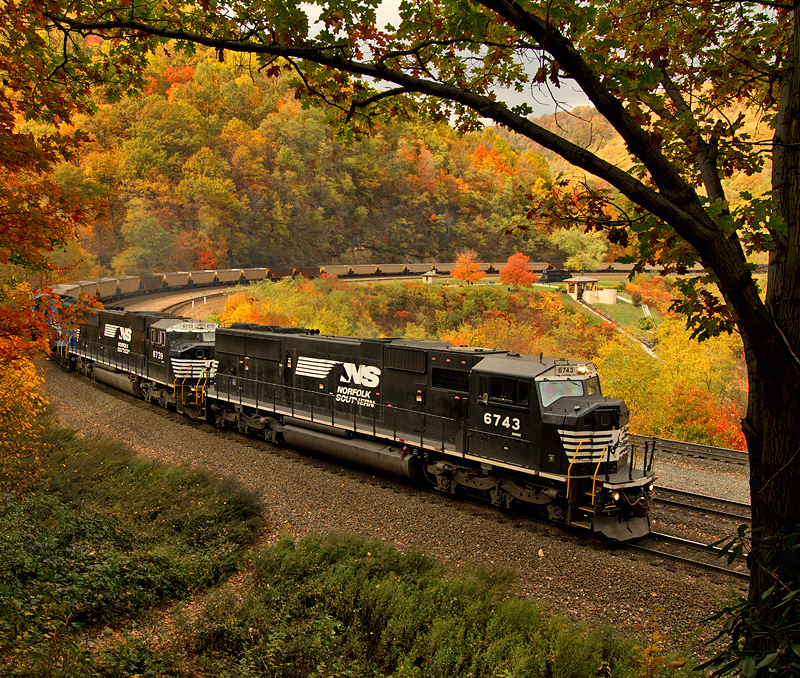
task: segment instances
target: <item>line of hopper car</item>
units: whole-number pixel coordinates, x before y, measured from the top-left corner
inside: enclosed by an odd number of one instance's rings
[[[283,278],[301,276],[311,279],[324,275],[345,279],[376,277],[419,277],[431,272],[448,277],[455,267],[456,263],[413,263],[409,264],[377,264],[310,266],[295,268],[241,268],[189,271],[101,278],[55,285],[54,290],[62,296],[76,298],[85,295],[107,301],[149,293],[224,285],[243,284],[265,280],[278,280]],[[527,267],[533,272],[539,274],[539,282],[559,282],[570,276],[574,272],[564,269],[554,268],[546,262],[530,262]],[[599,273],[628,274],[632,269],[632,265],[613,263]],[[490,275],[497,274],[506,262],[480,263],[479,269]]]
[[[74,334],[61,341],[56,353],[60,361],[85,375],[157,404],[216,425],[313,451],[427,484],[447,494],[476,496],[501,507],[525,506],[556,522],[583,527],[620,541],[648,533],[653,482],[652,459],[645,453],[638,469],[624,401],[603,396],[596,368],[591,362],[518,355],[504,351],[454,346],[448,342],[327,336],[308,329],[241,325],[228,328],[166,314],[106,309],[89,316]]]

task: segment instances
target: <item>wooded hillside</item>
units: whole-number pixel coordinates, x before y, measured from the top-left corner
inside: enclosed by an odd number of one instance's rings
[[[108,203],[107,220],[79,233],[82,252],[73,249],[64,260],[70,264],[82,257],[88,264],[69,274],[73,278],[113,271],[118,273],[210,267],[408,261],[453,261],[459,249],[468,245],[484,257],[503,260],[519,249],[547,257],[549,253],[540,234],[505,233],[524,220],[525,194],[548,176],[547,163],[537,153],[513,149],[506,140],[491,130],[459,136],[446,124],[402,123],[379,126],[371,137],[348,145],[336,139],[334,130],[323,122],[320,110],[301,108],[286,78],[273,78],[248,70],[231,58],[222,63],[208,55],[191,59],[178,54],[151,62],[145,96],[101,104],[96,115],[79,121],[91,139],[74,162],[61,168],[57,181]]]

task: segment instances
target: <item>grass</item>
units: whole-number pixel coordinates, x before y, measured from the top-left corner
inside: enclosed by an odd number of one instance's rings
[[[609,628],[589,629],[569,625],[564,619],[547,615],[536,603],[516,599],[511,591],[512,574],[502,571],[477,571],[459,578],[448,573],[438,562],[418,552],[402,553],[385,544],[351,535],[308,536],[298,541],[288,537],[255,555],[254,585],[243,601],[222,594],[197,624],[194,633],[207,657],[212,657],[218,669],[228,670],[245,656],[249,670],[274,664],[276,676],[428,676],[445,678],[495,676],[594,676],[606,661],[615,676],[634,676],[638,669],[635,652]]]
[[[4,525],[0,538],[0,658],[34,658],[51,649],[52,641],[79,629],[124,622],[155,605],[186,598],[227,578],[239,567],[243,551],[256,539],[263,522],[259,503],[241,488],[189,469],[169,467],[142,459],[118,444],[80,438],[72,431],[52,428],[40,442],[42,468],[24,492],[0,493],[0,521]]]
[[[594,304],[597,308],[613,319],[620,325],[624,327],[630,327],[640,332],[638,323],[645,316],[641,306],[634,306],[633,304],[621,301],[615,304]]]
[[[167,467],[135,456],[120,445],[81,438],[69,430],[51,429],[40,442],[39,469],[26,486],[0,494],[0,634],[0,677],[48,677],[267,676],[271,678],[342,677],[406,678],[411,676],[459,678],[636,676],[642,672],[642,654],[610,627],[577,627],[531,602],[514,597],[512,573],[495,568],[455,575],[419,551],[403,553],[388,545],[347,534],[282,538],[274,545],[253,547],[263,527],[262,509],[252,496],[235,485],[186,468]],[[162,610],[154,632],[148,632],[148,614]],[[181,615],[180,604],[194,612]]]

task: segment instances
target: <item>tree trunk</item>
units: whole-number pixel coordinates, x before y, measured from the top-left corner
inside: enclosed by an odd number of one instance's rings
[[[771,340],[763,336],[747,337],[743,331],[749,376],[749,395],[747,415],[743,423],[750,456],[750,481],[753,523],[761,532],[755,535],[750,558],[751,580],[749,598],[751,604],[756,605],[764,592],[779,581],[797,588],[800,572],[792,571],[786,562],[768,564],[768,549],[764,541],[772,537],[800,532],[800,306],[796,303],[800,296],[800,70],[797,66],[800,40],[800,0],[794,0],[794,24],[781,82],[780,105],[773,143],[773,187],[776,213],[786,222],[786,233],[776,239],[775,249],[771,251],[766,306],[778,330]],[[767,611],[759,621],[766,628],[773,629],[776,621]],[[751,650],[763,650],[767,639],[751,639]]]

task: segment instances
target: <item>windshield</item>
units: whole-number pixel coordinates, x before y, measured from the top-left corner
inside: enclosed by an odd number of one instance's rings
[[[595,376],[585,380],[560,380],[550,381],[544,380],[538,382],[538,387],[543,406],[546,407],[562,397],[580,396],[587,395],[601,395],[599,382],[598,378]]]
[[[175,345],[182,342],[214,342],[215,332],[170,332],[169,335],[171,345]]]

